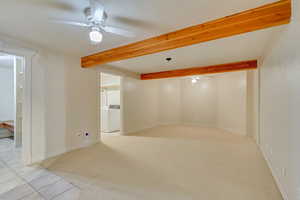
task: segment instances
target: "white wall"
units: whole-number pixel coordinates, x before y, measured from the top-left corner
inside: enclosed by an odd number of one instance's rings
[[[246,135],[246,107],[247,99],[246,76],[247,72],[235,72],[219,75],[215,75],[210,77],[200,76],[202,78],[196,83],[191,83],[191,78],[162,79],[157,81],[159,90],[158,103],[159,107],[158,112],[159,117],[158,124],[174,124],[178,123],[183,124],[191,124],[206,127],[217,127],[237,134]]]
[[[1,61],[0,64],[0,91],[1,95],[0,100],[0,121],[14,120],[14,64],[12,59],[11,66],[1,66]]]
[[[181,79],[181,109],[182,123],[187,124],[194,124],[199,125],[205,127],[216,127],[216,122],[217,118],[216,117],[217,107],[216,105],[218,96],[217,92],[217,88],[216,79],[204,77],[196,83],[192,84],[190,79]]]
[[[157,81],[144,81],[128,77],[123,77],[121,86],[121,90],[123,94],[121,102],[123,108],[122,112],[123,112],[122,116],[123,122],[123,133],[126,134],[139,131],[140,130],[153,127],[157,125],[158,114],[157,109],[158,111],[158,92]]]
[[[65,91],[66,87],[65,84],[66,68],[63,56],[48,54],[45,58],[45,85],[44,89],[45,103],[45,156],[48,157],[59,154],[63,152],[67,151],[66,143],[67,139],[65,136],[66,132],[66,98]]]
[[[198,82],[192,85],[190,78],[176,78],[174,79],[165,79],[157,80],[159,93],[158,94],[158,107],[159,105],[158,114],[158,124],[164,125],[165,124],[189,124],[200,125],[206,127],[214,127],[216,124],[216,100],[217,96],[216,89],[216,85],[214,79],[204,78]]]
[[[91,69],[82,69],[80,65],[80,58],[72,58],[72,57],[65,60],[66,66],[66,103],[66,125],[67,129],[66,133],[67,143],[67,148],[72,149],[77,148],[97,142],[99,138],[100,130],[98,130],[99,120],[98,113],[99,115],[98,109],[96,109],[100,107],[98,96],[100,91],[98,80],[98,71]],[[91,134],[90,138],[85,141],[82,140],[82,138],[76,135],[80,132],[87,132]]]
[[[261,107],[260,106],[261,116],[261,128],[260,132],[261,136],[261,141],[260,145],[266,159],[267,159],[279,186],[286,199],[293,200],[300,200],[300,158],[299,154],[300,150],[300,133],[299,135],[300,125],[299,119],[300,108],[299,104],[300,100],[300,42],[299,38],[300,32],[300,5],[299,1],[292,1],[293,5],[293,18],[291,23],[283,28],[277,35],[270,39],[261,67],[260,79],[261,89],[260,95]]]
[[[246,72],[236,72],[217,75],[213,77],[204,77],[193,85],[190,78],[184,78],[166,79],[143,81],[130,78],[124,78],[123,101],[124,109],[123,113],[124,125],[124,134],[137,131],[159,125],[174,124],[188,124],[197,125],[205,127],[218,127],[237,134],[246,135],[247,130],[246,123],[247,118],[246,114],[247,104]]]
[[[218,93],[217,102],[217,127],[228,131],[234,133],[240,134],[245,136],[247,132],[246,122],[247,118],[246,114],[247,104],[246,106],[247,100],[247,78],[245,70],[240,72],[235,72],[227,73],[220,75],[216,77],[217,83],[217,89]]]
[[[80,68],[80,60],[77,58],[65,56],[45,50],[40,52],[33,58],[32,71],[32,132],[32,158],[33,162],[43,160],[46,158],[60,154],[73,149],[81,147],[87,144],[83,137],[78,137],[78,133],[88,132],[93,135],[89,138],[91,144],[97,140],[97,125],[97,97],[98,92],[97,83],[97,72],[92,70],[85,70]]]
[[[247,73],[247,125],[247,136],[251,137],[252,138],[258,143],[259,143],[259,74],[258,70],[249,70]]]
[[[164,125],[165,124],[177,124],[181,122],[181,83],[180,79],[163,79],[159,80],[154,80],[151,82],[157,82],[158,91],[157,95],[158,107],[158,124]]]
[[[40,46],[0,35],[0,50],[6,52],[29,55],[35,52],[35,56],[31,60],[32,76],[31,84],[32,88],[32,110],[31,115],[32,119],[31,142],[32,162],[40,161],[52,156],[74,149],[97,142],[99,138],[98,129],[98,112],[99,104],[98,71],[91,69],[82,69],[80,65],[80,58],[62,54]],[[85,139],[77,134],[86,132],[90,132],[91,136]]]

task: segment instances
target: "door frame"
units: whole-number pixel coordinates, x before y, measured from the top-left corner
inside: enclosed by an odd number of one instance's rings
[[[124,106],[123,101],[124,103],[123,96],[123,83],[124,77],[123,75],[119,73],[115,73],[110,71],[104,71],[98,70],[98,75],[97,88],[98,93],[97,98],[98,101],[97,106],[98,110],[97,114],[98,120],[97,119],[98,125],[98,140],[101,141],[101,103],[101,75],[102,73],[109,74],[114,76],[118,76],[120,79],[120,134],[123,135],[124,127],[124,117],[123,119]]]
[[[14,144],[16,148],[18,148],[22,146],[22,123],[23,125],[22,119],[22,101],[21,104],[21,108],[20,110],[20,105],[19,98],[23,99],[23,93],[24,95],[23,87],[23,83],[22,81],[24,77],[25,79],[25,75],[23,70],[25,69],[25,61],[24,57],[14,56],[14,113]],[[22,84],[22,90],[21,88],[22,93],[20,95],[20,81]],[[21,121],[20,121],[20,113],[21,115]],[[19,123],[17,122],[21,122],[21,124],[21,126]]]
[[[22,125],[22,153],[23,163],[27,165],[32,164],[32,63],[33,57],[37,54],[36,50],[31,49],[20,46],[14,41],[8,38],[0,37],[0,52],[9,54],[23,58],[25,63],[24,70],[24,78],[25,76],[23,91],[23,97],[22,116],[23,120]]]

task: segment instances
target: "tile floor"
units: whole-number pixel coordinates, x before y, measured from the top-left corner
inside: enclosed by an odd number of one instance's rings
[[[13,144],[13,140],[6,138],[4,139],[0,139],[0,200],[51,200],[49,199],[58,200],[74,200],[79,199],[80,192],[79,188],[75,185],[67,181],[61,177],[40,166],[24,166],[21,161],[21,153],[20,149],[15,149]]]

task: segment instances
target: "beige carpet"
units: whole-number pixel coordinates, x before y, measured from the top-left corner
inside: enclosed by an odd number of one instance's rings
[[[63,176],[81,189],[80,199],[127,200],[225,200],[282,200],[269,169],[256,145],[251,139],[228,133],[215,129],[208,129],[191,126],[163,126],[128,136],[104,136],[102,144],[98,144],[88,148],[71,152],[44,163],[53,172]]]

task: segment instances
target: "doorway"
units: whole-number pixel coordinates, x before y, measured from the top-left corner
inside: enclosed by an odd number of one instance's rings
[[[120,76],[104,73],[100,73],[100,86],[101,90],[100,99],[100,123],[101,135],[118,135],[120,134],[122,129],[121,112],[122,105],[121,104],[121,78]]]
[[[0,89],[1,93],[0,104],[0,151],[3,153],[19,152],[21,158],[22,150],[22,145],[23,113],[23,108],[24,85],[25,75],[24,71],[25,67],[25,59],[22,57],[10,54],[2,53],[0,51]]]

